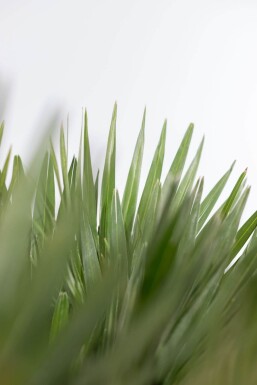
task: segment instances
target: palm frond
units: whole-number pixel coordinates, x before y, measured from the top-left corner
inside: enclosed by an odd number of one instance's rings
[[[240,175],[228,197],[216,208],[233,170],[234,163],[203,199],[204,178],[196,178],[203,147],[203,139],[186,172],[184,169],[195,127],[190,123],[163,183],[162,178],[167,124],[165,120],[141,196],[138,200],[143,155],[146,118],[145,111],[128,174],[122,201],[116,186],[116,139],[117,107],[115,103],[111,122],[101,186],[99,186],[99,173],[93,174],[89,140],[88,117],[85,111],[78,153],[69,163],[67,143],[62,126],[58,152],[51,141],[41,164],[36,157],[38,175],[31,177],[29,168],[25,173],[21,157],[14,155],[12,171],[10,165],[12,159],[10,150],[0,170],[0,383],[6,385],[68,385],[127,384],[131,385],[256,384],[257,332],[256,328],[257,314],[256,288],[257,254],[257,212],[241,225],[241,220],[250,191],[246,183],[246,170]],[[0,126],[0,144],[4,130],[3,122]],[[6,175],[11,172],[10,183]]]

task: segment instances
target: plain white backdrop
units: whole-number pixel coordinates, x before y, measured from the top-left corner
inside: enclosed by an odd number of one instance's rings
[[[253,187],[247,210],[247,215],[257,207],[257,1],[253,0],[64,0],[0,0],[0,77],[2,90],[0,100],[0,118],[5,118],[6,123],[5,150],[12,143],[14,153],[19,152],[28,162],[35,144],[41,136],[45,117],[54,109],[59,109],[61,119],[65,122],[69,113],[69,131],[70,155],[77,150],[81,123],[81,108],[86,107],[89,115],[90,133],[95,169],[102,165],[112,109],[115,99],[118,103],[117,146],[117,184],[122,190],[140,126],[144,107],[147,107],[146,142],[143,175],[147,172],[164,119],[168,118],[168,130],[165,166],[166,171],[187,125],[193,121],[196,127],[191,156],[204,133],[206,139],[200,172],[205,178],[207,190],[227,170],[235,158],[237,163],[231,182],[248,166],[249,170],[249,182]],[[6,90],[8,95],[6,109],[3,95]]]

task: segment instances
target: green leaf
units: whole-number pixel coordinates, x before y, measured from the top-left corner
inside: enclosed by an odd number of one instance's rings
[[[5,123],[4,122],[3,120],[0,125],[0,147],[1,145],[3,136]]]
[[[143,119],[141,129],[137,141],[132,160],[130,167],[128,176],[124,192],[122,203],[122,210],[127,234],[130,234],[134,220],[137,201],[141,169],[143,153],[144,145],[144,141],[145,119],[146,111],[144,111]]]
[[[145,214],[151,195],[152,191],[158,180],[160,180],[162,169],[164,157],[165,146],[167,121],[165,121],[162,130],[158,145],[157,146],[152,162],[148,175],[143,191],[140,202],[137,215],[140,221],[143,221]]]
[[[9,202],[10,194],[9,196],[8,191],[6,181],[7,174],[10,161],[11,153],[11,148],[8,153],[4,163],[3,169],[4,170],[0,171],[0,203],[1,209],[5,207],[6,207],[7,202]]]
[[[101,195],[101,213],[105,205],[111,205],[112,197],[115,186],[115,169],[116,147],[116,127],[117,109],[117,105],[115,102],[109,133],[105,161],[103,174],[102,178]]]
[[[142,235],[142,240],[148,244],[150,241],[152,232],[155,229],[156,223],[157,210],[159,202],[161,190],[161,184],[159,180],[157,180],[151,192],[144,216],[140,222],[140,232]]]
[[[76,157],[74,156],[71,163],[68,173],[68,177],[70,189],[71,196],[74,197],[76,182],[77,167],[78,163]]]
[[[62,191],[61,180],[60,176],[59,169],[56,156],[53,145],[52,141],[50,139],[50,153],[51,159],[54,169],[56,178],[59,191],[60,196],[62,196]]]
[[[182,253],[183,249],[183,246],[187,246],[186,242],[191,242],[191,250],[195,249],[192,245],[192,234],[195,230],[196,222],[196,218],[199,207],[199,201],[201,197],[203,185],[203,182],[198,182],[194,192],[188,193],[176,212],[175,210],[170,216],[168,212],[164,212],[163,216],[156,225],[155,230],[155,235],[154,239],[150,238],[149,247],[147,254],[146,266],[145,270],[144,281],[142,288],[142,297],[151,298],[152,293],[163,285],[164,285],[168,276],[170,277],[176,265],[179,271],[184,267],[186,271],[185,260],[185,255],[183,259],[178,257],[178,252]],[[193,258],[192,254],[191,257],[187,262],[187,270],[191,266]],[[161,225],[165,222],[165,226]]]
[[[71,201],[70,200],[71,203],[75,201],[75,193],[77,177],[76,178],[77,170],[77,160],[74,155],[71,164],[69,168],[68,175],[69,193]],[[65,209],[67,198],[66,189],[65,186],[61,195],[61,199],[60,203],[57,218],[58,222],[65,211]],[[80,198],[81,200],[81,196],[80,194]]]
[[[125,229],[122,215],[122,211],[118,193],[114,190],[112,199],[110,221],[108,227],[110,232],[109,237],[110,246],[109,263],[109,268],[118,273],[119,278],[119,282],[117,286],[117,290],[113,297],[112,305],[107,315],[106,324],[106,329],[104,337],[104,343],[108,348],[115,336],[118,322],[119,304],[120,299],[124,294],[127,285],[129,264],[127,250]]]
[[[110,216],[112,197],[113,192],[115,188],[115,175],[116,143],[116,126],[117,108],[117,104],[115,103],[112,117],[107,146],[104,168],[102,179],[101,192],[100,218],[100,244],[101,252],[105,257],[106,251],[105,242],[104,240],[109,232],[108,224]]]
[[[50,336],[50,341],[53,342],[62,330],[66,325],[68,321],[69,315],[69,299],[67,293],[63,292],[60,292],[55,308],[53,316],[52,321]]]
[[[198,226],[198,230],[202,229],[201,228],[204,224],[215,205],[223,190],[230,176],[234,166],[235,162],[234,162],[230,168],[215,185],[213,188],[203,201],[200,208],[200,212]]]
[[[79,146],[78,157],[77,164],[76,181],[76,190],[79,190],[80,195],[82,191],[82,185],[81,170],[83,166],[83,171],[84,169],[84,165],[82,166],[82,158],[83,152],[82,148],[83,136],[83,129],[81,129],[80,139]]]
[[[46,233],[50,233],[53,231],[55,219],[55,193],[54,174],[54,170],[51,158],[49,155],[48,161],[47,178],[45,188],[45,220],[44,224],[45,230]]]
[[[94,185],[95,193],[95,198],[96,212],[97,214],[98,204],[98,197],[99,191],[98,193],[99,187],[99,171],[98,169]]]
[[[9,196],[11,196],[15,188],[18,184],[22,178],[24,178],[25,175],[23,165],[20,156],[15,155],[14,157],[13,164],[12,176],[8,191]]]
[[[189,214],[187,223],[185,228],[185,232],[180,244],[180,252],[190,252],[190,251],[194,246],[197,234],[197,225],[198,223],[201,204],[201,200],[203,192],[204,180],[203,178],[200,178],[196,184],[194,191],[192,192],[193,202],[192,207]]]
[[[87,302],[74,311],[74,315],[70,319],[70,321],[65,331],[54,348],[46,357],[38,369],[33,371],[33,378],[31,383],[39,385],[49,384],[47,385],[63,384],[66,382],[72,363],[74,366],[74,360],[78,355],[85,341],[89,343],[95,330],[97,325],[101,325],[101,321],[110,305],[115,278],[109,277],[99,284],[93,295],[91,295]]]
[[[68,176],[68,172],[67,155],[67,151],[65,143],[64,130],[62,125],[60,133],[60,148],[61,164],[63,180],[65,193],[65,201],[67,205],[70,205],[70,190]]]
[[[67,263],[70,252],[71,243],[75,237],[74,230],[76,226],[75,218],[72,212],[66,212],[64,219],[59,225],[54,233],[52,238],[48,238],[46,246],[42,251],[40,263],[32,272],[30,267],[28,251],[29,242],[28,235],[28,230],[31,225],[31,217],[27,214],[31,213],[31,201],[35,199],[32,194],[34,189],[29,190],[28,187],[32,184],[24,185],[27,188],[20,193],[20,189],[15,195],[15,199],[9,210],[8,216],[13,212],[12,219],[14,226],[10,221],[6,225],[11,225],[13,229],[19,229],[15,235],[15,241],[8,250],[3,242],[2,235],[6,238],[6,234],[1,231],[1,244],[7,258],[12,254],[13,267],[10,271],[10,264],[6,280],[4,280],[1,274],[1,284],[11,293],[14,289],[16,294],[12,299],[5,296],[9,303],[8,307],[9,311],[8,324],[10,324],[8,344],[2,349],[7,349],[12,357],[14,351],[20,350],[23,345],[23,357],[31,361],[31,363],[36,364],[39,348],[42,354],[48,346],[47,342],[49,334],[49,311],[53,299],[59,293],[60,288],[64,281],[67,269]],[[12,281],[9,289],[8,280],[9,273],[12,275]],[[17,316],[13,318],[12,311],[16,306]],[[2,257],[1,264],[1,272],[4,273],[4,266]],[[14,213],[18,211],[18,215]]]
[[[161,185],[159,180],[157,180],[154,187],[151,192],[144,216],[141,220],[137,217],[135,222],[134,235],[134,245],[132,259],[132,268],[134,268],[134,265],[138,263],[137,259],[142,257],[142,252],[144,252],[145,246],[151,242],[151,236],[157,224],[157,209],[159,204],[161,192]]]
[[[113,195],[111,209],[111,216],[110,239],[110,256],[113,260],[117,262],[119,269],[123,277],[123,279],[127,279],[128,275],[128,255],[127,250],[125,229],[124,224],[121,207],[119,196],[117,191],[114,190]]]
[[[75,300],[76,304],[81,304],[84,302],[86,289],[85,284],[85,280],[82,256],[81,237],[79,230],[70,253],[70,257],[68,270],[67,281],[67,285],[72,295],[71,297]],[[83,225],[81,225],[81,231],[83,231]]]
[[[194,183],[199,164],[203,148],[204,142],[204,138],[203,138],[198,149],[196,154],[189,167],[178,188],[178,190],[176,196],[176,202],[177,206],[179,206],[185,197],[187,193],[191,190]]]
[[[87,216],[84,214],[82,214],[83,218],[82,220],[81,235],[81,242],[82,258],[84,271],[85,283],[87,292],[93,289],[95,284],[98,282],[101,277],[100,265],[99,264],[96,247],[92,231]]]
[[[7,155],[6,159],[4,163],[3,169],[0,176],[0,193],[5,185],[6,178],[9,165],[11,154],[11,147]]]
[[[182,174],[187,157],[190,146],[194,128],[194,125],[191,123],[188,128],[184,136],[177,152],[171,166],[164,183],[163,189],[166,185],[168,181],[168,176],[172,174],[172,177],[178,181],[179,181]]]
[[[244,184],[247,172],[247,168],[240,176],[233,189],[230,195],[226,201],[223,208],[222,209],[222,214],[221,212],[222,217],[226,217],[235,203],[236,199],[237,199],[243,185]]]
[[[52,232],[54,227],[55,215],[55,196],[54,175],[54,171],[51,157],[47,153],[44,158],[39,178],[35,200],[34,210],[33,215],[33,220],[34,224],[40,232],[44,236]]]
[[[238,229],[243,212],[250,192],[250,188],[249,187],[245,189],[235,205],[228,214],[223,220],[223,224],[221,228],[222,233],[221,236],[221,240],[219,245],[220,247],[220,255],[226,251],[227,257],[225,261],[226,265],[228,266],[232,259],[231,252],[233,250],[237,236]]]
[[[234,258],[239,252],[245,244],[255,230],[257,225],[257,210],[242,226],[237,233],[235,243],[232,249],[231,256],[231,258]]]
[[[91,228],[94,233],[94,238],[96,238],[96,226],[97,220],[96,203],[95,188],[93,176],[91,157],[89,141],[88,130],[88,121],[87,112],[85,109],[84,122],[84,147],[83,180],[83,199],[89,220]]]

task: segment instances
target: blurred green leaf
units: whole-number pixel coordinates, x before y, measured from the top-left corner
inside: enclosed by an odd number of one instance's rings
[[[65,194],[65,200],[67,205],[71,204],[70,203],[70,189],[68,177],[68,168],[67,151],[65,142],[64,131],[63,127],[61,127],[60,136],[60,150],[61,164],[63,181]]]
[[[5,160],[4,164],[3,169],[0,176],[0,193],[5,185],[6,178],[9,165],[11,154],[11,149],[10,149]]]
[[[88,217],[84,213],[82,219],[81,233],[82,255],[83,264],[84,270],[85,281],[87,292],[93,289],[95,284],[98,282],[101,277],[100,265],[99,264],[96,247],[93,236]]]
[[[51,329],[50,334],[50,341],[54,341],[55,339],[66,325],[68,321],[69,313],[69,301],[67,293],[63,292],[60,292],[56,303],[52,321]]]
[[[35,200],[34,208],[33,217],[34,224],[43,236],[50,234],[53,230],[55,221],[55,196],[54,175],[54,171],[52,163],[51,158],[48,154],[46,154],[42,166],[39,178]]]
[[[25,175],[23,165],[20,156],[15,155],[14,157],[13,164],[12,175],[11,180],[8,191],[9,196],[11,196],[15,188],[24,177]]]
[[[0,144],[1,146],[4,130],[4,128],[5,124],[3,120],[0,125]]]
[[[62,196],[62,191],[61,180],[60,176],[59,169],[56,156],[53,145],[52,141],[50,141],[50,152],[51,158],[55,173],[56,178],[59,191],[60,196]]]

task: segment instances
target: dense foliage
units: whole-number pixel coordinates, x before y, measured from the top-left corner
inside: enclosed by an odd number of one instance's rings
[[[78,153],[69,164],[64,129],[60,134],[60,157],[51,142],[42,162],[38,153],[26,173],[19,155],[14,157],[10,183],[5,179],[12,159],[9,151],[0,174],[0,385],[71,385],[98,384],[105,385],[240,384],[256,384],[257,332],[257,281],[256,276],[257,258],[257,211],[241,226],[241,218],[249,193],[246,183],[246,170],[240,175],[233,189],[220,207],[215,208],[234,166],[232,165],[203,200],[203,178],[195,180],[203,146],[202,141],[189,167],[184,171],[193,131],[192,123],[186,132],[166,177],[160,182],[165,149],[166,121],[163,128],[142,193],[138,200],[139,186],[144,143],[145,113],[129,171],[122,200],[115,186],[116,105],[113,112],[100,188],[98,175],[93,176],[86,113]],[[231,268],[226,269],[236,256],[241,256]],[[2,123],[0,133],[1,141],[4,127]]]

